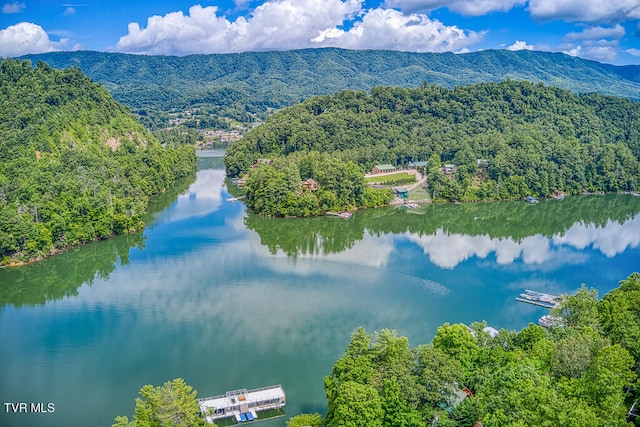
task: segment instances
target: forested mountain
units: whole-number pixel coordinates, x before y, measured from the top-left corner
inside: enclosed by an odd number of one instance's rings
[[[163,147],[135,118],[126,108],[113,100],[106,90],[86,77],[79,69],[55,70],[42,61],[33,68],[29,61],[7,59],[0,61],[0,264],[40,257],[70,246],[136,230],[143,226],[142,219],[150,196],[163,192],[178,178],[192,173],[195,168],[195,157],[192,147],[175,148]]]
[[[417,53],[390,51],[355,51],[329,48],[304,50],[207,55],[194,55],[182,57],[151,56],[95,52],[59,52],[24,56],[33,60],[43,60],[55,68],[78,67],[91,78],[104,85],[114,98],[140,114],[148,127],[167,125],[168,111],[193,109],[191,126],[224,127],[229,123],[226,117],[244,124],[263,117],[272,108],[282,108],[316,95],[332,94],[343,89],[368,90],[375,86],[417,87],[426,82],[446,87],[502,80],[507,78],[540,82],[580,93],[595,92],[640,100],[640,66],[614,66],[550,52],[493,50],[463,54],[441,53]]]
[[[245,174],[257,158],[273,158],[306,152],[330,153],[343,161],[355,162],[368,171],[377,162],[406,167],[409,161],[428,161],[429,185],[436,199],[468,201],[510,199],[531,195],[549,196],[557,192],[575,194],[589,192],[637,191],[640,187],[640,104],[626,99],[594,94],[578,95],[561,89],[522,81],[509,80],[499,83],[484,83],[451,89],[430,85],[412,89],[377,86],[368,93],[361,91],[344,91],[331,96],[316,97],[273,114],[264,124],[246,133],[243,139],[228,149],[224,160],[230,176]],[[441,163],[452,163],[457,169],[450,177],[439,170]],[[301,168],[300,178],[317,178]],[[257,172],[252,168],[249,178]]]

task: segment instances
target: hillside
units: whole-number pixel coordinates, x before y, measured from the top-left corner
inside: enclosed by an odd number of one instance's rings
[[[508,80],[500,83],[485,83],[450,89],[429,85],[413,89],[377,87],[370,92],[344,91],[330,96],[316,97],[273,114],[264,124],[248,132],[226,152],[225,165],[230,176],[240,176],[249,172],[247,202],[253,201],[251,190],[252,179],[262,168],[250,168],[258,158],[291,158],[294,164],[289,182],[309,178],[317,179],[323,170],[318,168],[302,170],[306,152],[330,153],[333,158],[357,164],[369,171],[375,164],[386,163],[403,168],[411,161],[428,161],[429,186],[435,199],[464,201],[513,199],[530,195],[550,196],[558,192],[573,194],[593,192],[639,191],[640,181],[640,104],[626,99],[594,94],[580,96],[558,88],[525,82]],[[448,176],[439,169],[442,163],[454,164],[455,172]]]
[[[195,156],[191,148],[164,148],[131,114],[127,108],[115,102],[107,92],[76,69],[56,70],[41,61],[33,69],[29,61],[7,59],[0,62],[0,264],[42,257],[67,247],[140,229],[150,196],[163,192],[178,178],[190,174],[195,168]]]
[[[249,123],[257,118],[264,118],[270,109],[289,106],[315,95],[332,94],[344,89],[369,90],[376,86],[417,87],[426,82],[449,88],[476,83],[501,81],[507,78],[557,86],[578,93],[594,92],[640,100],[640,66],[613,66],[556,53],[529,51],[486,51],[463,54],[441,53],[415,53],[391,51],[355,51],[330,48],[289,51],[251,52],[236,54],[193,55],[184,57],[150,56],[95,52],[60,52],[24,56],[34,61],[43,60],[55,68],[79,67],[86,75],[105,86],[115,99],[139,113],[149,128],[166,126],[170,111],[191,109],[191,126],[225,128],[231,120],[242,123]]]

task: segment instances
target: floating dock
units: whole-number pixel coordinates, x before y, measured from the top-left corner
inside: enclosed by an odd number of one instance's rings
[[[517,301],[535,305],[538,306],[551,309],[557,307],[559,304],[560,297],[555,295],[540,292],[531,290],[525,290],[525,292],[520,294],[520,296],[515,298]]]
[[[202,416],[208,423],[212,424],[219,420],[228,419],[233,419],[237,424],[266,418],[261,413],[265,411],[285,409],[286,403],[286,395],[281,385],[275,385],[250,390],[244,389],[229,391],[222,395],[198,399]]]

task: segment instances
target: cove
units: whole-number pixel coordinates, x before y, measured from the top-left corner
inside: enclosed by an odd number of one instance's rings
[[[536,320],[547,310],[515,302],[515,297],[526,288],[552,293],[573,292],[582,283],[598,289],[601,296],[640,267],[640,198],[628,195],[569,197],[562,201],[542,200],[535,206],[523,202],[429,205],[416,209],[383,208],[356,212],[352,218],[265,219],[247,212],[242,202],[228,203],[220,152],[202,152],[195,180],[179,183],[173,191],[153,200],[145,231],[80,247],[38,263],[0,270],[0,367],[0,397],[3,402],[54,403],[55,412],[40,413],[0,413],[1,426],[111,425],[116,415],[132,415],[137,390],[145,384],[157,385],[180,376],[204,397],[235,389],[281,384],[287,393],[288,415],[325,410],[323,378],[343,352],[351,332],[361,324],[370,331],[389,327],[410,338],[411,346],[430,342],[439,324],[485,320],[495,328],[519,329]],[[265,426],[284,426],[284,418],[261,424]]]

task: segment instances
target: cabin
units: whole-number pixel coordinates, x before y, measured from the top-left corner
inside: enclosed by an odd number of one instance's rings
[[[286,395],[281,385],[274,385],[267,387],[259,388],[250,390],[244,389],[229,391],[222,395],[199,399],[200,411],[205,420],[210,424],[214,424],[216,420],[228,418],[234,418],[237,422],[258,420],[260,417],[260,413],[268,410],[283,409],[286,405]]]
[[[452,164],[444,164],[441,169],[442,172],[446,175],[451,175],[455,173],[457,169],[456,165]]]
[[[304,191],[309,191],[314,192],[318,190],[318,184],[314,179],[310,178],[308,178],[302,182],[302,186]]]
[[[373,167],[372,172],[372,174],[386,173],[395,172],[397,169],[393,165],[389,164],[381,164]]]
[[[408,169],[426,168],[427,164],[427,162],[425,161],[415,161],[417,162],[410,161],[408,164]]]
[[[255,162],[252,166],[252,168],[256,168],[262,165],[271,165],[273,161],[272,159],[260,158],[255,161]]]

